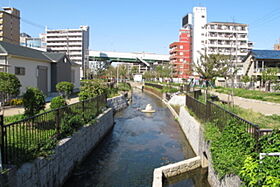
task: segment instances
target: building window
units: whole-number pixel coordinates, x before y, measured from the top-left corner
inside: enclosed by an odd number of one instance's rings
[[[15,75],[25,75],[25,68],[23,67],[15,67]]]

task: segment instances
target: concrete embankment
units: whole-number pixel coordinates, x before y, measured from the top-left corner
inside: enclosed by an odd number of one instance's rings
[[[113,110],[117,111],[127,107],[126,97],[122,96],[119,96],[114,98],[108,99],[107,103],[111,108],[106,109],[102,114],[100,114],[92,124],[88,124],[84,126],[78,131],[74,133],[71,137],[65,138],[60,141],[55,149],[53,154],[47,157],[38,158],[31,162],[23,164],[19,169],[14,166],[9,170],[1,174],[0,175],[0,186],[11,186],[16,187],[27,186],[33,186],[37,187],[44,186],[61,186],[77,163],[81,162],[91,151],[103,138],[113,127],[114,123]]]
[[[225,176],[222,180],[219,180],[217,173],[215,173],[213,166],[211,162],[212,161],[210,149],[210,143],[205,140],[204,135],[204,130],[201,124],[193,117],[190,114],[186,109],[184,105],[182,98],[171,99],[169,103],[164,99],[163,99],[155,93],[151,92],[149,88],[149,90],[145,90],[154,95],[163,101],[167,106],[178,121],[181,128],[193,149],[193,150],[197,156],[193,158],[159,168],[154,169],[154,176],[153,187],[161,187],[163,184],[163,177],[170,177],[170,173],[171,171],[171,176],[175,176],[194,169],[200,167],[204,168],[208,167],[208,181],[211,186],[216,187],[237,187],[241,185],[240,177],[233,175],[229,176]],[[181,104],[179,116],[175,111],[170,105],[174,103]],[[163,170],[167,168],[167,171],[170,171],[169,174]]]

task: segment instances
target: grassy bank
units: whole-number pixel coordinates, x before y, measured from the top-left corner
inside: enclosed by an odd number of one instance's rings
[[[237,96],[245,98],[259,100],[263,101],[267,101],[271,102],[280,103],[280,92],[265,92],[257,90],[249,90],[241,88],[235,88],[233,89],[233,93],[236,97]],[[213,90],[220,93],[229,94],[232,92],[232,88],[230,88],[218,87]]]

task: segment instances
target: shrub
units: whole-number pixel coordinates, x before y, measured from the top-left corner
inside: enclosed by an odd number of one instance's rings
[[[219,137],[214,137],[214,140],[212,141],[211,148],[212,155],[214,168],[218,174],[220,178],[221,178],[228,174],[233,174],[238,175],[243,165],[246,155],[250,155],[254,150],[255,145],[255,141],[250,134],[246,132],[245,126],[241,124],[236,120],[232,119],[228,123]]]
[[[246,186],[280,186],[280,178],[279,180],[280,172],[280,160],[278,156],[266,156],[261,160],[260,161],[258,155],[254,155],[252,156],[247,156],[244,162],[244,166],[243,166],[241,171],[240,172],[240,177],[241,175],[243,181]],[[274,130],[272,133],[261,137],[260,142],[260,152],[265,153],[279,152],[280,150],[279,143],[280,145],[280,130]]]
[[[96,96],[103,94],[107,94],[108,92],[108,88],[106,84],[101,80],[96,79],[94,80],[85,80],[81,81],[81,86],[80,90],[79,97],[80,100],[84,100],[95,97]]]
[[[62,120],[61,125],[61,129],[60,138],[63,138],[71,135],[81,127],[84,123],[84,121],[81,115],[76,115],[72,116],[70,115],[66,115]]]
[[[50,106],[51,110],[52,109],[60,108],[67,105],[66,101],[62,96],[58,96],[53,98],[52,98]]]
[[[10,101],[10,105],[14,105],[18,106],[23,104],[23,99],[11,99]]]
[[[0,101],[4,102],[5,101],[13,97],[14,97],[18,96],[20,92],[20,88],[21,86],[20,82],[17,77],[13,74],[2,72],[0,72]]]
[[[68,98],[73,91],[74,85],[72,83],[65,81],[63,81],[56,84],[56,89],[60,94],[62,96],[65,98]]]
[[[29,87],[26,92],[23,96],[23,103],[25,111],[25,115],[30,116],[32,116],[38,113],[45,108],[45,99],[42,91],[36,88]]]

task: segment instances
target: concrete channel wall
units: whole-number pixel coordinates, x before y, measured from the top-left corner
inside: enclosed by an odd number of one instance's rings
[[[118,96],[111,98],[107,99],[107,105],[108,107],[113,109],[114,112],[120,111],[122,109],[127,107],[128,105],[126,97],[123,95],[119,96]]]
[[[25,186],[27,187],[31,186],[38,187],[45,186],[50,187],[61,186],[70,174],[73,169],[77,163],[81,162],[90,152],[103,138],[113,127],[114,124],[113,111],[117,111],[127,107],[127,103],[124,96],[119,96],[114,98],[108,99],[108,105],[113,108],[109,108],[98,116],[93,124],[89,124],[83,127],[78,131],[74,133],[71,137],[67,138],[61,140],[55,149],[53,154],[45,158],[38,158],[31,162],[24,164],[19,168],[14,167],[8,171],[4,173],[0,174],[0,187],[4,186],[19,187]]]
[[[192,147],[197,156],[200,156],[201,160],[201,164],[203,168],[204,167],[208,166],[208,181],[211,186],[216,187],[237,187],[241,185],[241,182],[239,177],[235,175],[227,176],[226,176],[221,180],[219,180],[218,176],[215,172],[213,166],[211,162],[212,161],[210,149],[210,143],[205,140],[203,133],[204,132],[203,128],[199,122],[189,114],[189,112],[184,108],[186,107],[181,107],[180,110],[179,119],[179,123],[184,133]]]
[[[175,98],[179,102],[172,101],[167,103],[165,100],[154,94],[157,97],[163,101],[168,107],[174,116],[174,117],[178,119],[180,126],[193,149],[197,157],[161,167],[154,170],[153,179],[153,187],[159,187],[163,186],[163,179],[167,177],[175,176],[199,167],[203,167],[204,168],[208,167],[208,181],[211,186],[216,187],[238,187],[241,185],[241,181],[239,177],[235,175],[226,176],[221,180],[219,180],[217,173],[215,173],[213,166],[211,162],[212,161],[210,149],[210,143],[205,140],[204,135],[204,130],[200,123],[193,117],[190,114],[185,108],[184,106],[181,106],[179,115],[177,115],[174,109],[169,104],[178,104],[182,102],[182,98]],[[145,89],[145,91],[151,92]]]

